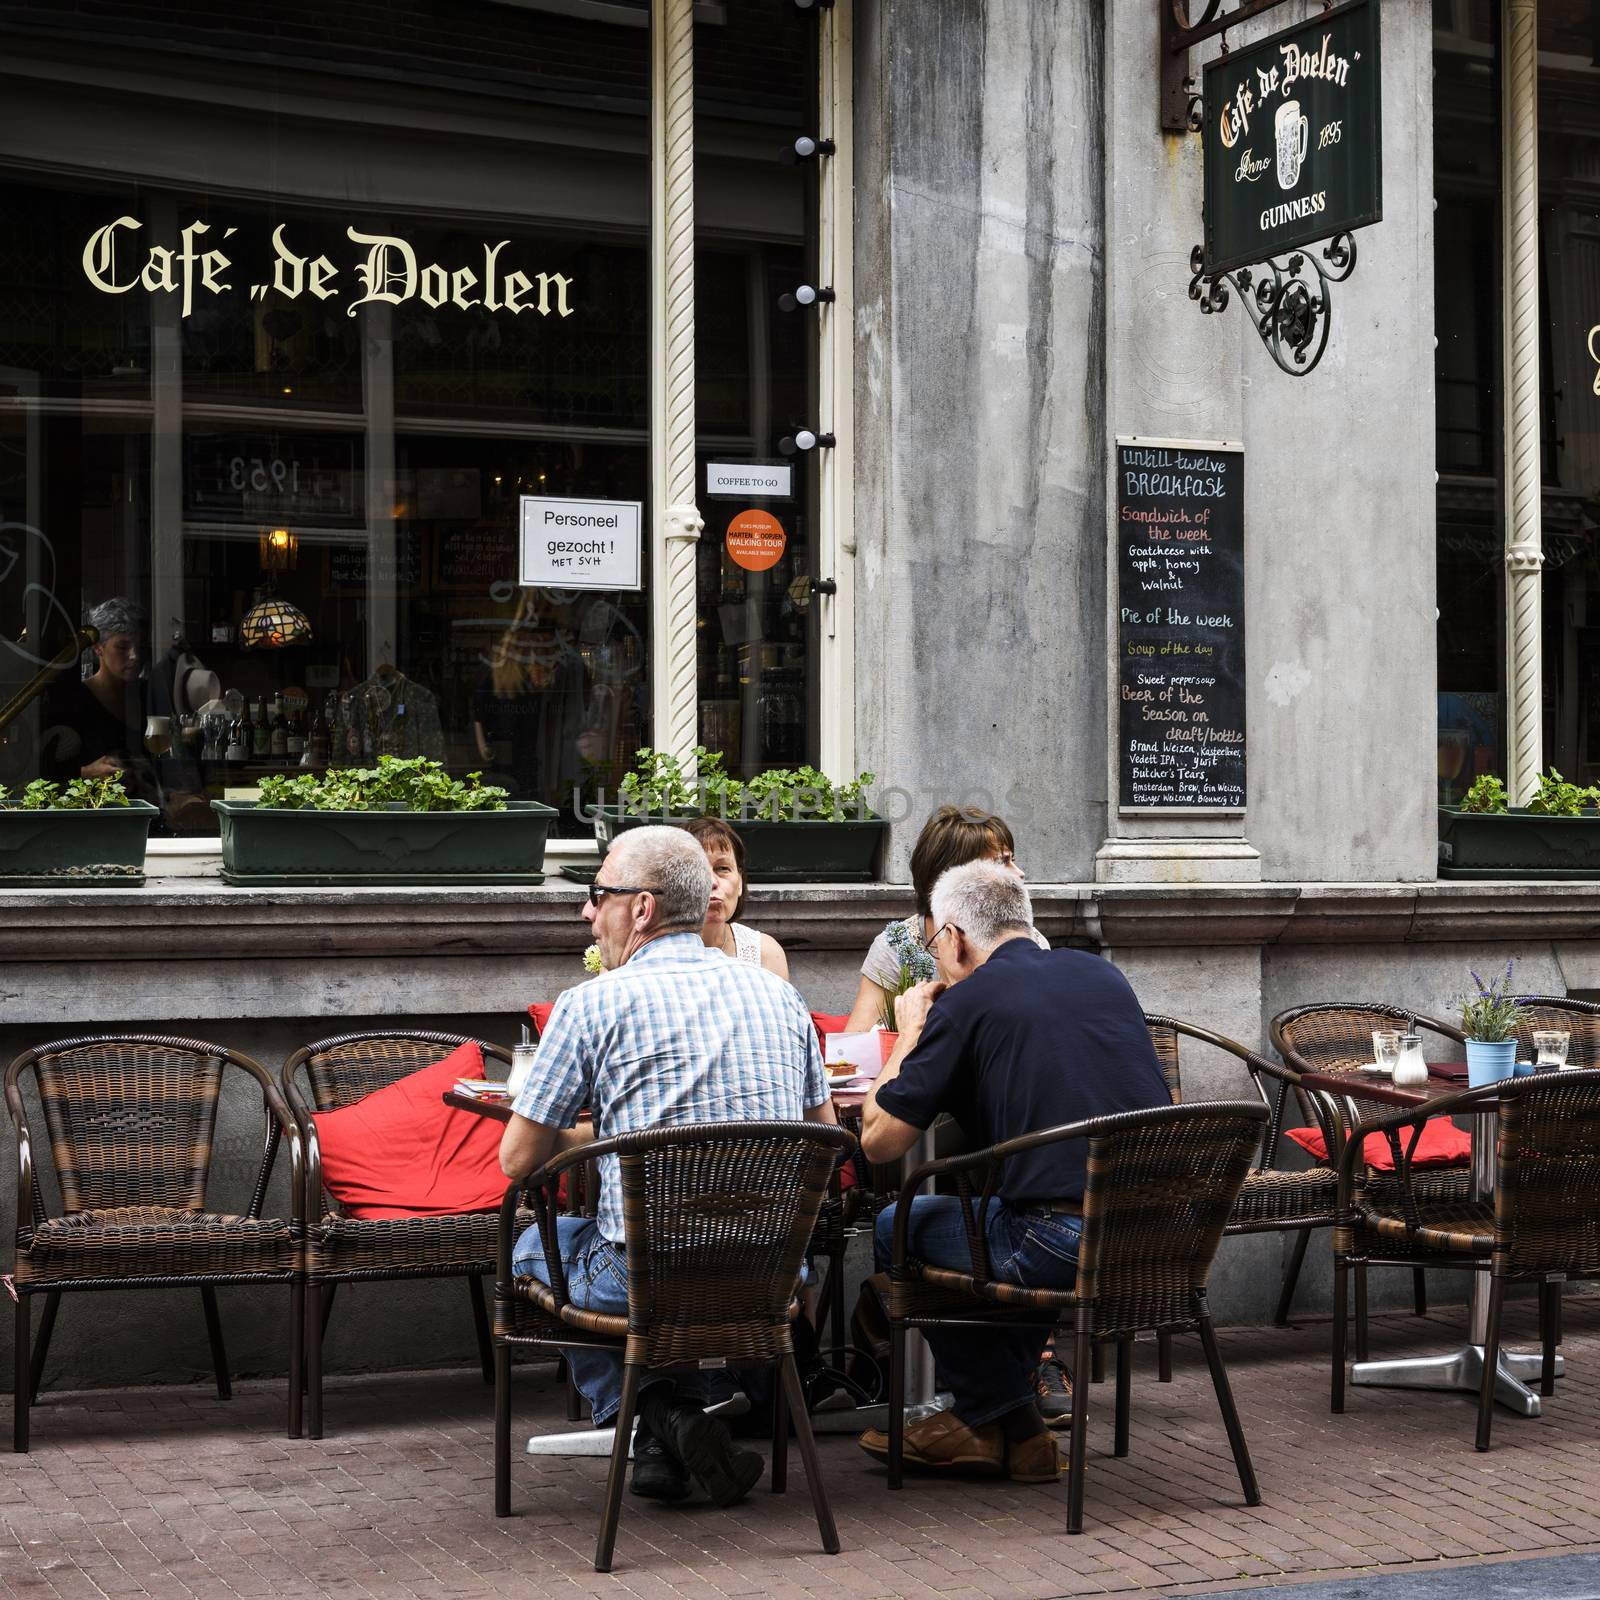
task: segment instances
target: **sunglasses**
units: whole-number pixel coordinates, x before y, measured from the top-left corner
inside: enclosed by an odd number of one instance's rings
[[[613,886],[593,882],[588,887],[588,898],[590,905],[598,909],[601,903],[601,897],[608,894],[615,895],[641,893],[657,893],[652,886]]]

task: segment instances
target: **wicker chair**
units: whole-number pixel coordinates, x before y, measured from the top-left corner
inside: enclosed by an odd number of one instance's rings
[[[494,1271],[496,1211],[368,1221],[347,1217],[323,1188],[319,1147],[312,1113],[339,1109],[434,1063],[463,1043],[478,1042],[486,1062],[509,1067],[510,1053],[498,1046],[452,1034],[413,1030],[376,1030],[327,1038],[296,1051],[284,1062],[280,1074],[284,1095],[300,1127],[304,1145],[305,1280],[310,1292],[296,1340],[296,1355],[303,1351],[307,1398],[306,1429],[312,1439],[323,1436],[322,1343],[337,1287],[342,1283],[460,1276],[467,1280],[484,1381],[493,1383],[493,1356],[481,1277]],[[310,1088],[309,1102],[298,1084],[302,1071]]]
[[[1374,1004],[1323,1003],[1288,1010],[1275,1017],[1269,1026],[1272,1043],[1286,1065],[1299,1075],[1309,1071],[1353,1073],[1372,1058],[1372,1032],[1396,1028],[1432,1034],[1464,1048],[1465,1035],[1449,1024],[1403,1008]],[[1442,1204],[1470,1199],[1470,1175],[1463,1165],[1431,1169],[1415,1178],[1419,1195]],[[1297,1098],[1304,1122],[1322,1127],[1331,1161],[1342,1143],[1342,1123],[1334,1121],[1323,1098],[1298,1089]],[[1356,1274],[1355,1300],[1358,1353],[1365,1360],[1367,1339],[1366,1277],[1364,1266]],[[1419,1267],[1413,1274],[1414,1310],[1419,1317],[1428,1314],[1425,1272]],[[1290,1269],[1291,1276],[1298,1277],[1308,1236],[1301,1234]],[[1281,1133],[1282,1105],[1275,1138]]]
[[[17,1234],[14,1272],[15,1320],[14,1451],[28,1451],[30,1419],[62,1294],[75,1291],[192,1286],[200,1288],[219,1397],[228,1399],[232,1390],[214,1288],[217,1284],[280,1283],[290,1287],[291,1311],[297,1323],[303,1295],[296,1259],[300,1223],[301,1155],[299,1132],[267,1070],[248,1057],[205,1041],[149,1035],[69,1038],[25,1051],[6,1070],[5,1095],[18,1143]],[[218,1101],[226,1067],[257,1079],[265,1109],[262,1153],[244,1214],[219,1214],[206,1209]],[[53,1218],[47,1211],[22,1094],[22,1079],[32,1072],[51,1145],[63,1213]],[[290,1142],[294,1222],[261,1216],[280,1137]],[[299,1388],[295,1341],[291,1339],[290,1434],[298,1432]],[[42,1293],[46,1300],[37,1343],[30,1363],[31,1297]]]
[[[516,1210],[521,1185],[509,1188],[500,1215],[495,1303],[495,1514],[510,1515],[510,1360],[513,1350],[601,1345],[624,1356],[624,1382],[595,1562],[596,1571],[609,1572],[641,1379],[648,1369],[715,1359],[778,1367],[771,1486],[774,1493],[786,1489],[788,1418],[792,1414],[824,1548],[831,1555],[839,1550],[795,1361],[790,1328],[800,1270],[836,1164],[856,1143],[848,1131],[821,1123],[697,1123],[639,1131],[590,1144],[554,1159],[534,1178],[551,1288],[534,1279],[512,1277],[512,1250],[523,1223]],[[584,1310],[570,1304],[556,1242],[557,1178],[580,1163],[610,1155],[619,1159],[625,1224],[629,1304],[627,1317]]]
[[[891,1346],[889,1487],[902,1486],[905,1344],[911,1328],[1006,1325],[1049,1328],[1071,1310],[1074,1330],[1074,1372],[1087,1371],[1092,1342],[1111,1339],[1118,1347],[1114,1454],[1127,1455],[1132,1343],[1136,1332],[1194,1327],[1199,1333],[1247,1505],[1260,1504],[1259,1491],[1210,1320],[1205,1291],[1209,1268],[1270,1115],[1266,1106],[1243,1101],[1195,1103],[1113,1115],[1027,1135],[980,1151],[923,1164],[906,1177],[895,1212],[890,1305]],[[1088,1175],[1083,1204],[1083,1230],[1075,1290],[1035,1289],[993,1279],[974,1206],[987,1207],[996,1192],[1003,1163],[1013,1155],[1072,1139],[1088,1140]],[[971,1271],[932,1267],[912,1259],[908,1246],[910,1203],[924,1182],[948,1174],[974,1219],[968,1233]],[[1075,1389],[1070,1441],[1068,1533],[1082,1533],[1088,1388]],[[973,1193],[973,1173],[983,1174],[982,1194]]]
[[[1590,1069],[1600,1067],[1600,1004],[1559,996],[1525,996],[1519,1001],[1529,1012],[1528,1018],[1518,1030],[1518,1059],[1533,1060],[1536,1056],[1531,1034],[1537,1030],[1567,1031],[1570,1035],[1567,1065],[1573,1068]]]
[[[1358,1142],[1349,1141],[1339,1163],[1339,1221],[1335,1231],[1335,1310],[1331,1410],[1344,1411],[1346,1279],[1351,1266],[1368,1261],[1492,1272],[1492,1280],[1475,1443],[1480,1452],[1489,1448],[1504,1293],[1508,1281],[1537,1282],[1542,1351],[1541,1394],[1553,1395],[1559,1289],[1566,1278],[1600,1277],[1600,1070],[1543,1073],[1442,1096],[1423,1109],[1397,1112],[1360,1123],[1362,1135],[1383,1134],[1396,1156],[1396,1185],[1381,1194],[1357,1179]],[[1411,1184],[1408,1157],[1423,1124],[1432,1116],[1497,1115],[1497,1184],[1493,1197],[1428,1203]]]

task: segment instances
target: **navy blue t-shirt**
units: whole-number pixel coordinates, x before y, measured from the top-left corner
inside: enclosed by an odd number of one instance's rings
[[[998,945],[984,964],[933,1002],[917,1046],[907,1056],[896,1079],[878,1092],[877,1105],[902,1121],[925,1130],[942,1111],[958,1120],[973,1149],[1101,1115],[1171,1104],[1139,1002],[1122,972],[1108,960],[1076,949],[1043,950],[1024,937]],[[1000,1197],[1009,1205],[1081,1200],[1085,1184],[1087,1141],[1072,1140],[1009,1159],[1003,1169]]]

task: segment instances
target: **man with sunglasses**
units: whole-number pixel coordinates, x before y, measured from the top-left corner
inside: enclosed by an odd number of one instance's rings
[[[563,994],[549,1017],[529,1079],[515,1101],[499,1155],[505,1174],[519,1180],[571,1145],[647,1128],[713,1121],[835,1120],[816,1034],[804,1001],[789,983],[755,964],[729,961],[700,937],[713,885],[710,864],[698,840],[678,827],[643,827],[622,832],[601,864],[583,909],[606,970]],[[735,1447],[725,1423],[705,1415],[705,1390],[696,1382],[663,1374],[645,1380],[634,1447],[633,1492],[653,1498],[682,1500],[697,1481],[718,1505],[730,1505],[749,1491],[764,1470],[761,1456]],[[574,1305],[622,1315],[629,1309],[619,1163],[603,1157],[598,1216],[560,1218],[559,1250]],[[622,1365],[618,1354],[575,1347],[567,1355],[574,1382],[590,1401],[596,1426],[610,1422],[621,1403]],[[519,1239],[513,1259],[516,1273],[550,1281],[537,1226]],[[586,1108],[593,1123],[577,1124]]]
[[[972,861],[942,873],[931,894],[934,927],[925,944],[937,963],[940,979],[911,988],[895,1002],[900,1040],[864,1105],[862,1150],[873,1163],[902,1158],[942,1112],[954,1116],[974,1149],[1096,1116],[1170,1104],[1140,1005],[1123,974],[1110,962],[1082,951],[1041,949],[1032,939],[1032,906],[1021,878],[994,861]],[[1038,1331],[997,1326],[980,1330],[949,1328],[926,1331],[941,1383],[953,1393],[954,1406],[906,1429],[903,1459],[919,1468],[1007,1475],[1018,1482],[1051,1482],[1060,1477],[1059,1453],[1035,1402]],[[1005,1162],[998,1196],[984,1216],[991,1265],[996,1277],[1032,1287],[1070,1288],[1075,1281],[1087,1152],[1082,1140],[1041,1147]],[[959,1197],[931,1195],[913,1200],[909,1235],[912,1252],[929,1265],[971,1270],[971,1254]],[[880,1271],[891,1259],[895,1209],[891,1205],[878,1218],[874,1242]],[[869,1455],[887,1460],[888,1435],[874,1429],[859,1440]]]

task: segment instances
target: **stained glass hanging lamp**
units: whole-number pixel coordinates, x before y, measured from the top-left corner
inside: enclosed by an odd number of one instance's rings
[[[240,643],[244,649],[273,649],[309,642],[312,637],[312,627],[305,613],[289,602],[267,591],[258,591],[255,603],[242,619],[240,625]]]

